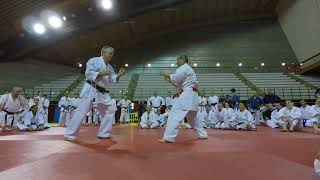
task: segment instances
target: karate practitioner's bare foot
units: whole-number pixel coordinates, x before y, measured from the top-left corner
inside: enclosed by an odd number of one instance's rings
[[[163,139],[159,139],[161,140],[158,140],[158,142],[163,143],[172,143],[174,142],[167,141]]]
[[[293,124],[290,128],[290,132],[294,132],[295,125],[294,127]]]
[[[288,132],[290,131],[286,128],[288,127],[283,127],[281,130],[281,132]]]
[[[318,128],[316,129],[314,129],[314,133],[316,134],[320,134],[320,129]]]

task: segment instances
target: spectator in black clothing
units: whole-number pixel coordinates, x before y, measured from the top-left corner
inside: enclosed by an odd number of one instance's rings
[[[273,105],[270,103],[266,105],[266,110],[262,113],[263,119],[266,123],[267,120],[271,120],[271,116],[272,112],[274,109]]]
[[[265,104],[267,104],[272,103],[270,104],[278,103],[282,101],[280,97],[274,94],[273,93],[271,89],[269,89],[268,88],[267,93],[264,97],[263,100]]]

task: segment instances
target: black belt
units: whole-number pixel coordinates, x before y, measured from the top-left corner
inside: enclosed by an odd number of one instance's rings
[[[121,108],[128,109],[128,107],[127,107],[123,107]]]
[[[99,86],[94,82],[87,80],[86,82],[92,86],[97,89],[97,91],[103,94],[108,93],[110,92],[104,88]]]
[[[5,110],[1,110],[7,113],[6,114],[10,115],[19,114],[17,112],[13,113],[15,112],[10,112]]]
[[[155,108],[160,108],[158,107],[152,107]]]
[[[5,119],[5,126],[7,123],[7,119],[8,117],[6,116],[10,115],[19,114],[17,113],[10,112],[5,110],[4,110],[2,111],[6,112]],[[14,124],[14,119],[15,121],[14,115],[12,119],[11,126],[15,125]]]
[[[212,103],[211,106],[214,106],[218,103]]]

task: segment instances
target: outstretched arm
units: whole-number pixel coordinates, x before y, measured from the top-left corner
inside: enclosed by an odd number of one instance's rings
[[[178,86],[175,82],[171,80],[170,76],[170,72],[169,71],[161,70],[160,73],[160,75],[164,77],[166,81],[167,81],[171,84],[176,87],[178,87]]]

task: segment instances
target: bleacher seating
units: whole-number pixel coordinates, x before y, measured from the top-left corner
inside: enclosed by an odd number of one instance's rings
[[[44,94],[47,94],[48,96],[51,100],[55,100],[56,97],[73,83],[79,78],[80,74],[76,74],[68,76],[49,82],[50,83],[47,83],[43,84],[39,86],[35,86],[34,88],[25,90],[25,93],[29,93],[32,96],[36,96],[38,90],[43,90]]]
[[[110,92],[110,93],[116,100],[120,100],[127,91],[127,89],[129,85],[131,78],[132,74],[128,73],[129,74],[125,74],[120,80],[119,83],[112,85],[112,87],[108,88],[107,88]],[[76,88],[72,90],[72,93],[76,93],[76,92],[80,93],[85,82],[85,80],[83,80]]]
[[[230,89],[235,88],[239,94],[242,100],[247,99],[248,95],[250,91],[234,74],[230,73],[217,73],[215,74],[199,74],[197,75],[199,83],[199,87],[201,91],[204,91],[206,96],[210,96],[212,91],[214,91],[216,95],[221,95],[230,94]],[[140,74],[138,85],[135,93],[134,100],[147,100],[151,96],[156,90],[161,97],[167,97],[167,91],[176,92],[176,89],[170,84],[157,74],[153,73],[149,73],[145,74]]]
[[[318,74],[318,76],[314,75],[313,76],[309,75],[311,76],[307,75],[294,75],[301,79],[305,81],[310,83],[311,84],[315,86],[320,87],[320,78]]]
[[[308,99],[312,98],[314,93],[311,89],[306,87],[288,76],[281,73],[243,73],[243,76],[249,80],[251,82],[257,87],[266,92],[268,90],[266,89],[271,89],[279,96],[283,99],[291,99],[295,100],[302,99]]]

